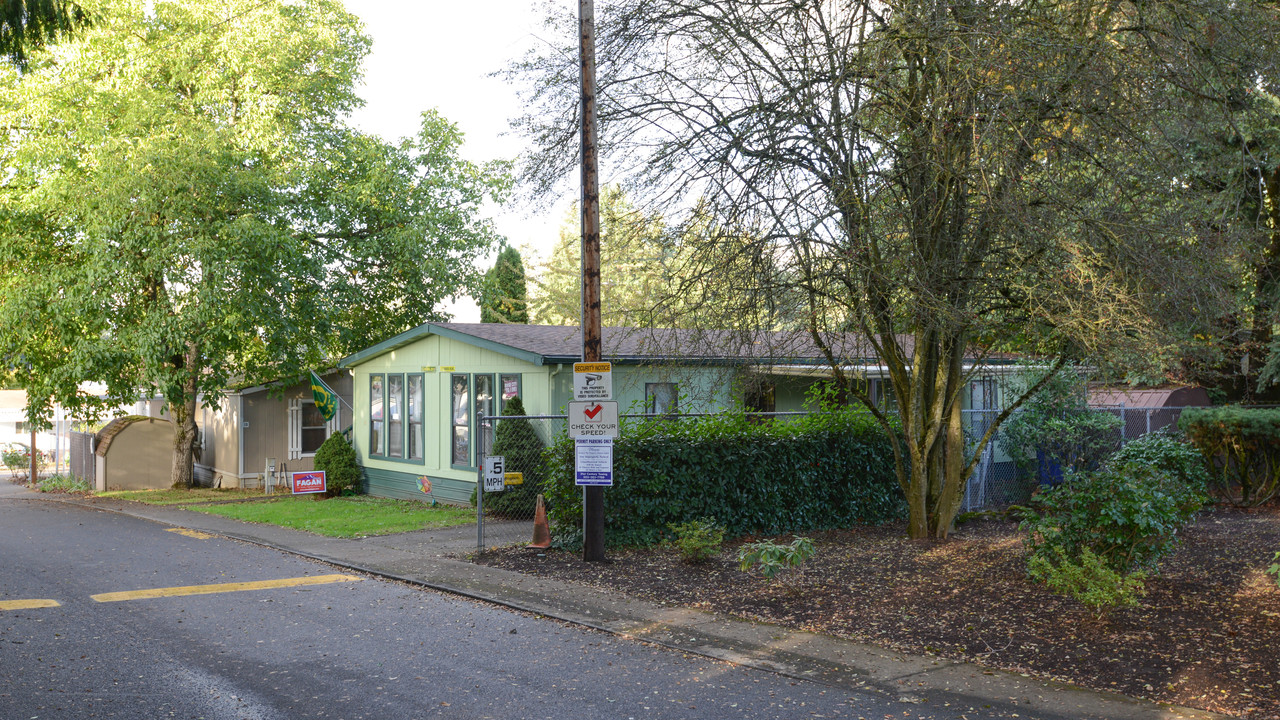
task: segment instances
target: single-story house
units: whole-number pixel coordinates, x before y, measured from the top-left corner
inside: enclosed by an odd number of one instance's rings
[[[194,476],[197,484],[209,487],[263,487],[263,477],[269,459],[273,461],[276,472],[312,470],[315,451],[333,433],[344,431],[351,426],[352,380],[348,370],[331,369],[317,374],[341,398],[337,413],[327,423],[316,409],[309,381],[295,383],[285,386],[279,382],[229,389],[218,393],[216,408],[206,395],[197,402],[196,421],[200,435],[195,449]],[[134,407],[133,415],[170,419],[162,397],[140,399]],[[164,441],[165,452],[172,454],[172,435]]]
[[[227,487],[262,487],[263,474],[269,458],[274,460],[276,470],[305,471],[314,469],[313,458],[320,445],[333,433],[341,432],[351,425],[352,379],[348,371],[336,369],[317,374],[341,398],[337,413],[327,422],[316,408],[309,381],[297,383],[284,387],[277,383],[227,390],[220,395],[216,409],[202,400],[197,411],[197,425],[200,431],[200,443],[194,469],[196,480],[201,485]]]
[[[520,395],[527,415],[561,414],[572,396],[572,364],[581,358],[581,336],[578,327],[461,323],[426,323],[341,360],[339,366],[353,372],[353,441],[366,474],[367,492],[381,497],[421,498],[420,480],[430,480],[435,498],[454,503],[468,503],[476,483],[478,417],[501,414],[508,399]],[[831,365],[806,333],[760,333],[748,335],[717,331],[604,328],[603,359],[613,362],[613,395],[623,415],[711,412],[738,404],[759,413],[810,410],[806,394],[815,383],[832,377]],[[839,353],[843,368],[864,379],[876,402],[892,402],[878,359],[850,335],[841,335]],[[997,408],[999,388],[993,372],[976,380],[964,400],[966,407]]]

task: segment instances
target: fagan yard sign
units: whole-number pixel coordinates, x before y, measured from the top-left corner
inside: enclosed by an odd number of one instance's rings
[[[326,491],[326,477],[324,471],[307,471],[303,472],[291,472],[291,486],[293,494],[321,493]]]

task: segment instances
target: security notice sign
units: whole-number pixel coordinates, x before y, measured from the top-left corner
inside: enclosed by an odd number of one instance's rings
[[[612,399],[612,379],[610,362],[580,362],[574,364],[574,401],[604,401]]]
[[[613,438],[580,437],[575,439],[575,480],[577,486],[613,486]]]
[[[291,490],[293,494],[322,493],[326,491],[326,476],[324,471],[308,471],[304,472],[291,472]]]
[[[502,492],[505,488],[505,468],[504,457],[500,456],[486,456],[484,459],[484,467],[483,488],[485,492]]]
[[[569,402],[568,407],[568,420],[569,436],[574,438],[585,437],[601,437],[616,438],[619,434],[618,403],[613,401],[591,402]]]

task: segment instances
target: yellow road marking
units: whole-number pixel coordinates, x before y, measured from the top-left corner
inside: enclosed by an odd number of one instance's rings
[[[209,539],[215,537],[214,535],[184,528],[171,528],[166,530],[166,531],[197,539]]]
[[[228,583],[148,589],[107,593],[92,595],[91,599],[98,602],[112,602],[163,597],[168,597],[232,592],[358,581],[361,577],[339,574],[312,576],[263,581]]]
[[[29,600],[18,600],[0,601],[0,611],[30,609],[52,607],[57,607],[61,604],[55,600],[47,599],[33,599]]]

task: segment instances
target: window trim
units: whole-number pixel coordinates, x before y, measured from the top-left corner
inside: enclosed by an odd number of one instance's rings
[[[516,378],[517,388],[515,396],[523,399],[523,382],[522,373],[497,373],[497,385],[498,415],[504,415],[507,401],[504,397],[503,382],[504,378],[512,377]],[[529,408],[526,407],[526,413]]]
[[[405,446],[406,454],[405,460],[417,464],[425,464],[425,452],[426,424],[425,420],[426,408],[426,377],[424,373],[409,373],[405,374],[406,420],[405,424],[406,434]],[[415,458],[411,456],[409,442],[412,432],[412,409],[411,395],[409,389],[411,378],[417,378],[419,382],[419,398],[420,402],[419,413],[418,448],[421,456]]]
[[[386,459],[400,461],[404,460],[406,434],[405,429],[405,395],[407,389],[403,373],[387,373],[385,384],[386,401],[384,414],[385,418],[384,424],[386,439],[384,447],[384,455]],[[399,391],[394,398],[401,416],[399,421],[400,429],[396,434],[400,442],[400,455],[391,454],[392,444],[392,433],[391,429],[392,419],[392,378],[398,378],[400,387]]]

